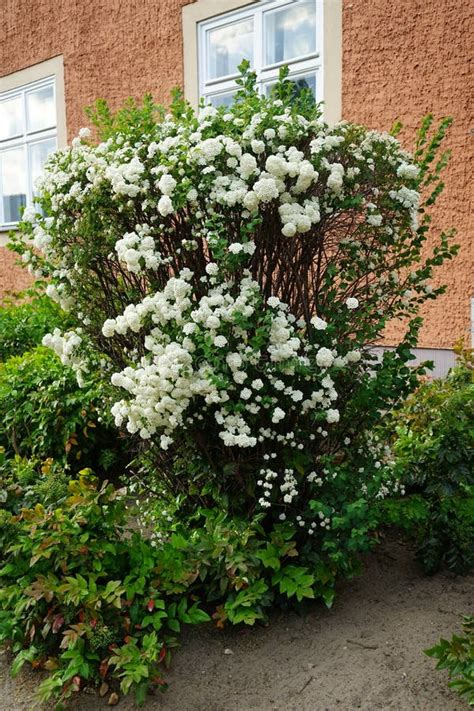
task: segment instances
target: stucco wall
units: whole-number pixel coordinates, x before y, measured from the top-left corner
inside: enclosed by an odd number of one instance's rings
[[[397,118],[405,124],[401,137],[410,149],[415,131],[424,115],[429,112],[439,117],[449,115],[455,119],[445,145],[452,150],[452,159],[445,173],[446,188],[436,206],[432,228],[434,238],[443,227],[455,226],[458,231],[457,240],[462,246],[458,257],[439,269],[437,281],[448,285],[447,293],[428,306],[420,345],[428,347],[452,347],[453,341],[470,330],[470,299],[474,294],[474,237],[472,176],[474,169],[474,115],[474,77],[472,63],[474,44],[471,33],[474,19],[474,4],[468,0],[369,0],[345,0],[343,7],[343,117],[380,129],[389,129]],[[397,324],[388,329],[388,340],[397,340]]]
[[[343,0],[343,116],[378,129],[390,128],[395,119],[403,120],[405,127],[402,137],[408,146],[421,117],[430,110],[438,116],[449,114],[456,120],[447,141],[454,155],[446,175],[447,188],[436,210],[432,233],[452,224],[457,227],[462,249],[460,255],[440,272],[441,281],[448,284],[448,294],[429,306],[420,344],[426,347],[450,347],[455,339],[470,329],[470,298],[473,294],[474,258],[471,176],[474,167],[473,136],[474,120],[468,109],[473,103],[473,74],[469,66],[473,48],[468,26],[474,15],[474,5],[467,0]],[[67,132],[71,136],[84,124],[83,107],[98,97],[104,97],[115,107],[128,95],[138,97],[150,90],[158,101],[166,101],[171,88],[183,82],[181,9],[190,0],[65,0],[59,4],[56,0],[4,0],[0,5],[0,77],[62,53],[64,59]],[[0,255],[0,290],[12,284],[13,272],[4,272]],[[398,330],[396,324],[388,333],[390,341],[396,340]]]

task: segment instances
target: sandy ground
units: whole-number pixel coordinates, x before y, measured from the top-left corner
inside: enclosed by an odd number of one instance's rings
[[[430,578],[421,576],[409,550],[396,541],[383,545],[367,559],[364,576],[342,586],[332,611],[318,604],[310,605],[304,616],[279,613],[274,615],[269,626],[252,629],[220,631],[210,626],[188,629],[168,675],[170,686],[167,692],[148,698],[144,711],[352,711],[359,708],[368,711],[460,711],[469,707],[446,687],[446,673],[434,672],[434,661],[422,654],[422,650],[436,642],[440,636],[451,636],[459,621],[459,615],[474,610],[474,578],[456,578],[443,574]],[[34,692],[40,676],[27,670],[16,680],[10,680],[5,656],[0,664],[0,711],[26,710],[32,708]],[[106,701],[95,695],[82,694],[73,704],[74,711],[93,711],[107,708]],[[117,708],[126,711],[136,708],[131,698],[123,698]]]

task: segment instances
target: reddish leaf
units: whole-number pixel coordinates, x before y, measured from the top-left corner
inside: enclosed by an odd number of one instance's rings
[[[150,599],[147,604],[147,610],[150,612],[152,612],[155,606],[155,601],[152,599]]]
[[[99,666],[99,674],[101,678],[105,678],[107,674],[109,666],[108,661],[108,659],[103,659],[105,660],[102,660]]]
[[[55,617],[52,627],[53,633],[57,633],[64,623],[64,617],[60,615],[59,615]]]

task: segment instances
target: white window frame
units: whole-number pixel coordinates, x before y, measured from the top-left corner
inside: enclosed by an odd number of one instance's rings
[[[263,69],[263,14],[298,2],[298,0],[199,0],[183,8],[184,72],[184,90],[185,96],[193,106],[197,107],[200,97],[210,95],[210,86],[217,92],[224,94],[235,88],[235,76],[204,83],[202,68],[206,59],[205,34],[207,30],[249,17],[254,17],[254,23],[260,23],[260,29],[256,28],[262,41],[258,43],[254,38],[254,48],[259,44],[255,53],[253,68],[257,73],[257,79],[262,89],[263,82],[273,81],[277,78],[280,66],[288,64],[290,71],[290,77],[297,77],[304,73],[316,72],[316,101],[323,101],[323,118],[330,123],[335,123],[341,119],[342,87],[342,0],[316,0],[316,52],[309,57],[276,63]]]
[[[22,134],[0,141],[0,152],[5,149],[22,147],[25,152],[28,147],[43,140],[54,138],[56,142],[56,148],[64,148],[67,143],[66,118],[64,86],[64,68],[62,54],[52,58],[4,76],[0,76],[0,100],[19,95],[23,95],[23,118],[24,122]],[[28,131],[26,121],[26,92],[42,87],[53,84],[53,91],[56,121],[55,125],[38,131]],[[0,199],[0,248],[8,241],[8,231],[17,227],[17,222],[3,222],[3,199]],[[31,183],[31,169],[28,156],[27,173],[27,194],[26,205],[32,205],[33,187]],[[0,186],[0,198],[2,197],[1,184]]]
[[[55,151],[57,147],[57,117],[55,116],[54,125],[33,131],[28,130],[27,94],[40,89],[52,87],[54,105],[56,106],[56,92],[54,75],[41,80],[0,94],[0,103],[9,99],[20,97],[22,106],[23,132],[10,138],[0,140],[0,164],[2,158],[2,154],[12,149],[22,148],[25,162],[27,183],[26,188],[26,207],[33,205],[33,183],[32,179],[30,146],[37,144],[49,139],[55,139]],[[0,225],[0,229],[8,229],[17,225],[19,221],[8,221],[4,219],[2,174],[0,170]]]
[[[244,9],[234,11],[206,21],[200,22],[198,26],[199,76],[199,94],[207,103],[208,98],[235,91],[238,87],[235,81],[240,74],[236,73],[214,79],[206,79],[206,67],[208,59],[207,44],[208,33],[215,29],[251,19],[253,23],[253,57],[252,70],[256,72],[257,78],[257,87],[261,93],[265,93],[265,86],[277,80],[280,68],[288,63],[290,77],[297,77],[303,74],[316,73],[316,102],[323,101],[321,77],[322,64],[321,59],[323,47],[323,4],[317,0],[313,0],[316,19],[315,49],[313,53],[290,60],[277,62],[265,65],[265,50],[264,15],[274,13],[297,4],[302,0],[262,0]]]

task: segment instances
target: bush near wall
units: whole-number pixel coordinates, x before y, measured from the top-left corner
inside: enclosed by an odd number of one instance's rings
[[[37,291],[33,291],[18,295],[15,299],[4,300],[0,307],[0,361],[4,361],[11,356],[19,355],[41,343],[42,337],[56,327],[64,327],[71,319],[65,314],[55,302],[45,295]]]
[[[233,107],[205,107],[197,115],[177,96],[168,114],[157,111],[148,99],[142,108],[130,104],[114,118],[102,103],[91,114],[102,140],[94,146],[87,130],[49,161],[38,193],[41,211],[27,210],[13,246],[37,274],[50,280],[48,292],[65,310],[74,309],[79,326],[54,330],[43,339],[75,373],[81,386],[113,394],[112,412],[118,431],[132,443],[142,442],[127,487],[137,498],[150,542],[137,534],[125,540],[123,517],[114,521],[116,492],[79,478],[64,499],[60,474],[55,507],[30,506],[7,517],[7,553],[4,640],[13,639],[20,662],[26,658],[53,672],[43,692],[63,698],[110,668],[124,691],[135,685],[141,700],[147,686],[162,683],[151,669],[168,654],[159,637],[166,615],[172,630],[189,621],[189,594],[220,624],[263,620],[272,604],[297,604],[315,596],[332,605],[337,578],[355,575],[361,554],[374,545],[380,501],[403,490],[390,447],[375,431],[382,418],[415,388],[424,369],[407,367],[421,324],[418,308],[444,290],[429,283],[437,267],[457,252],[446,232],[428,252],[429,209],[443,188],[440,174],[449,156],[438,151],[450,120],[435,127],[431,116],[422,123],[413,156],[402,149],[396,137],[344,122],[332,128],[324,124],[309,92],[297,97],[284,69],[270,99],[257,94],[255,77],[245,63]],[[371,350],[391,318],[408,318],[407,331],[398,347],[377,360]],[[98,652],[94,632],[98,624],[114,634],[118,652],[107,635]],[[59,653],[57,647],[66,622],[76,632]],[[37,647],[37,615],[52,651]],[[50,402],[66,386],[44,380]],[[48,443],[64,462],[64,434]],[[4,370],[5,382],[15,383],[20,362]],[[98,419],[109,416],[109,400],[97,404]],[[27,410],[9,429],[22,428],[31,415]],[[22,438],[33,450],[38,440],[25,429]],[[44,543],[57,534],[62,545],[52,550]],[[77,431],[73,447],[82,452],[85,446]],[[60,616],[49,620],[45,600]],[[27,359],[47,358],[40,348]],[[19,398],[30,392],[27,378]],[[27,467],[19,458],[9,467]]]
[[[419,546],[417,555],[426,572],[432,574],[445,567],[457,574],[464,574],[474,569],[474,365],[473,352],[460,345],[458,349],[458,363],[445,380],[436,380],[422,384],[407,400],[403,407],[395,413],[390,426],[396,431],[391,437],[396,466],[395,471],[408,495],[402,499],[388,501],[382,506],[385,520],[402,526],[414,536]]]
[[[104,405],[107,395],[100,383],[91,379],[79,389],[73,370],[61,364],[58,357],[47,348],[40,346],[20,356],[12,357],[0,365],[0,445],[9,457],[17,456],[39,460],[51,458],[69,465],[73,472],[88,466],[93,466],[99,471],[105,472],[124,460],[125,447],[113,425],[104,413]]]

